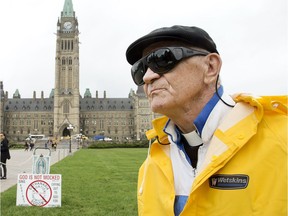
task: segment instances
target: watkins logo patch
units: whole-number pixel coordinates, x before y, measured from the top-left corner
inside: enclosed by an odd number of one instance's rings
[[[216,174],[218,175],[214,175],[209,178],[209,184],[211,188],[226,190],[232,190],[243,189],[247,187],[248,185],[249,180],[249,176],[240,174],[229,175],[225,174]]]

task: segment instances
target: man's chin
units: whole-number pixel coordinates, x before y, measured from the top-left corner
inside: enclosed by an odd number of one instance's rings
[[[159,101],[154,103],[152,101],[150,105],[152,111],[155,113],[157,113],[162,114],[162,113],[165,108],[165,104],[159,103]]]

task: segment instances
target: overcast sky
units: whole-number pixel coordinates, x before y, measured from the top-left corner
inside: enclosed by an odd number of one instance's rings
[[[95,92],[99,91],[99,97],[103,97],[104,89],[108,98],[127,97],[131,89],[137,89],[130,76],[130,66],[126,60],[125,53],[128,46],[137,39],[156,28],[178,24],[200,27],[207,31],[216,43],[223,62],[221,73],[224,88],[229,95],[238,92],[247,92],[260,95],[287,94],[288,66],[288,45],[287,0],[176,0],[147,0],[143,1],[135,0],[107,0],[103,1],[89,0],[72,0],[75,12],[78,18],[80,34],[80,94],[84,95],[85,89],[89,88],[94,98]],[[56,24],[64,5],[64,0],[11,0],[7,1],[1,0],[0,5],[0,14],[1,26],[0,79],[4,85],[4,90],[9,92],[10,99],[17,88],[23,98],[31,98],[34,90],[39,98],[42,90],[47,98],[54,86],[55,70]]]

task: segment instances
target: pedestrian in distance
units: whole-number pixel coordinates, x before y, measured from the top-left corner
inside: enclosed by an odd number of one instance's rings
[[[25,141],[25,146],[24,144],[25,150],[26,151],[28,151],[29,147],[28,143],[29,142]]]
[[[52,150],[53,148],[56,152],[57,146],[57,145],[56,141],[52,141]]]
[[[142,86],[149,100],[152,111],[163,115],[152,122],[153,128],[145,133],[147,138],[151,141],[147,158],[140,168],[138,178],[138,215],[169,216],[175,215],[188,216],[250,215],[267,216],[275,215],[280,216],[287,215],[287,96],[256,96],[241,93],[231,96],[227,96],[220,78],[222,61],[215,43],[207,32],[197,27],[175,25],[171,27],[159,28],[138,39],[127,48],[126,55],[127,61],[132,65],[131,74],[136,86]]]
[[[7,169],[6,162],[11,158],[9,148],[9,142],[6,136],[3,132],[0,132],[1,148],[1,166],[0,179],[2,180],[7,179]],[[3,168],[3,173],[2,171]]]
[[[45,143],[45,148],[49,148],[51,146],[53,149],[53,143],[51,139],[48,139]]]
[[[35,142],[34,144],[35,140],[31,139],[30,140],[30,144],[29,142],[30,146],[30,150],[31,152],[34,148]]]

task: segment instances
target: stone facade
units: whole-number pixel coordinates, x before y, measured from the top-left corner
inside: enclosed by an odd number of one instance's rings
[[[80,133],[84,134],[88,137],[92,137],[96,135],[103,135],[111,138],[116,141],[135,140],[145,139],[145,131],[151,128],[151,120],[155,117],[150,110],[147,98],[138,90],[137,92],[131,91],[127,98],[115,98],[97,97],[91,97],[86,95],[80,98],[78,105],[79,109],[79,131],[75,128],[72,133],[75,134]],[[67,128],[70,123],[75,126],[71,123],[68,112],[66,122],[56,121],[60,124],[55,124],[54,106],[55,98],[52,93],[48,98],[43,97],[43,91],[38,99],[34,91],[34,98],[22,98],[14,94],[12,98],[8,98],[8,92],[1,98],[0,113],[1,114],[0,129],[5,132],[9,139],[21,141],[28,137],[29,134],[43,134],[46,136],[60,137],[69,135]],[[3,94],[3,89],[0,89],[1,97]],[[2,81],[0,86],[3,86]],[[54,129],[55,125],[57,130]]]

